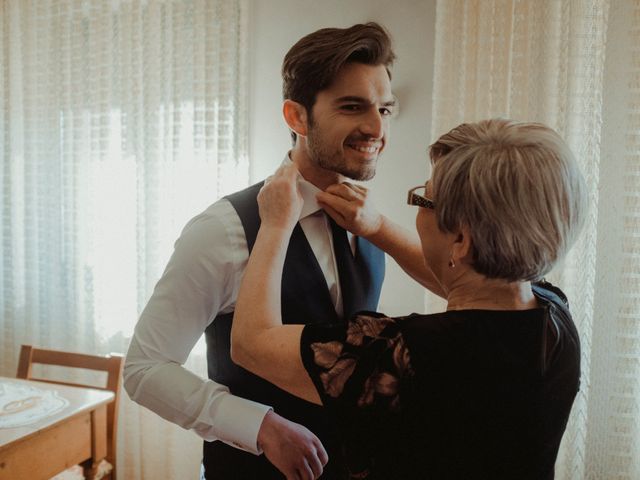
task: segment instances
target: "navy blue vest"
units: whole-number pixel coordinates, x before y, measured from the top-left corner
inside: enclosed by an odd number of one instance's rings
[[[330,459],[322,478],[330,479],[341,477],[342,467],[335,429],[330,425],[322,408],[291,395],[233,363],[230,357],[230,332],[233,313],[219,315],[205,331],[207,346],[208,374],[210,379],[228,386],[233,394],[262,403],[273,406],[275,412],[290,420],[304,425],[318,436],[329,453]],[[336,313],[322,272],[301,227],[298,223],[293,231],[285,259],[282,282],[282,319],[285,324],[335,323],[343,321]],[[219,442],[204,442],[204,464],[207,479],[256,479],[285,478],[262,456],[256,456]],[[384,275],[384,253],[362,238],[357,238],[357,254],[363,258],[365,267],[360,291],[364,291],[364,298],[354,300],[350,296],[350,291],[342,291],[345,305],[353,305],[351,312],[345,311],[345,318],[360,310],[376,310]],[[256,198],[263,182],[226,197],[237,212],[244,229],[249,253],[252,250],[260,224],[259,212]]]

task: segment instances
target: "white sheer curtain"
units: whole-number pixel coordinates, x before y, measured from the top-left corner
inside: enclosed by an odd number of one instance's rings
[[[0,375],[14,376],[20,343],[90,352],[125,352],[132,329],[171,252],[172,245],[186,221],[221,196],[248,184],[247,132],[246,0],[0,0],[0,208],[2,212],[0,272]],[[119,478],[197,478],[202,444],[193,433],[184,432],[131,403],[125,393],[120,411]],[[202,355],[191,360],[193,369],[204,372]]]
[[[640,479],[640,0],[437,0],[436,42],[432,139],[461,122],[497,116],[545,122],[562,134],[575,152],[586,176],[590,193],[590,218],[582,238],[570,257],[550,278],[567,292],[582,339],[582,388],[575,404],[555,470],[559,480],[596,479]]]

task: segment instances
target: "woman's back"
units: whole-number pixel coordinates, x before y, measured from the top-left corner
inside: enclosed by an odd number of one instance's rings
[[[534,288],[543,308],[523,311],[499,311],[477,310],[453,311],[432,315],[414,315],[396,320],[364,314],[353,319],[345,336],[345,328],[307,327],[303,335],[302,350],[305,364],[321,394],[324,403],[333,413],[344,437],[345,454],[352,473],[370,471],[370,478],[551,479],[560,442],[579,383],[579,346],[578,337],[564,301],[546,284]]]

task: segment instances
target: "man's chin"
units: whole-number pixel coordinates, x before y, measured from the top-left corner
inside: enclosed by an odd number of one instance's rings
[[[351,179],[361,181],[367,181],[373,179],[376,173],[377,163],[377,157],[368,160],[363,164],[359,165],[359,168],[352,170],[352,174],[354,174],[350,176]]]
[[[349,165],[344,165],[344,160],[340,162],[335,161],[329,162],[319,162],[320,167],[345,177],[351,180],[360,181],[365,181],[370,180],[375,176],[377,164],[377,157],[364,162],[359,161],[357,167],[359,168],[349,168]]]
[[[363,169],[356,171],[351,170],[349,171],[340,172],[342,175],[352,180],[359,181],[367,181],[373,179],[376,173],[376,168],[371,168],[373,169],[369,169],[363,170]]]

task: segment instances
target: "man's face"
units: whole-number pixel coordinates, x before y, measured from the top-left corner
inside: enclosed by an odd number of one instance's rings
[[[342,68],[329,88],[318,92],[309,122],[306,140],[308,153],[312,163],[324,169],[335,172],[355,180],[369,180],[375,175],[377,160],[385,145],[390,119],[395,103],[391,90],[389,77],[384,66],[374,66],[357,63],[349,63]]]

